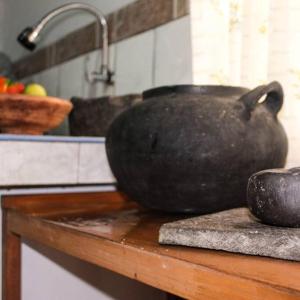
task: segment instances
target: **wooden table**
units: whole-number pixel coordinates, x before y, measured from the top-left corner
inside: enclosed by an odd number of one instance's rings
[[[5,196],[2,201],[3,219],[3,300],[20,300],[20,243],[22,238],[33,240],[78,258],[181,297],[191,299],[222,299],[226,300],[243,299],[268,299],[272,300],[283,299],[300,299],[300,263],[268,258],[233,254],[220,251],[214,251],[175,246],[162,246],[158,244],[158,231],[161,224],[167,221],[177,220],[177,216],[168,216],[143,210],[118,192],[100,192],[94,193],[63,194],[22,196]]]

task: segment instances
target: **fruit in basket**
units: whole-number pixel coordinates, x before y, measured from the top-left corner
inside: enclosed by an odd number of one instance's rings
[[[10,94],[16,94],[23,93],[25,89],[25,85],[23,83],[17,82],[16,83],[12,83],[8,85],[6,92]]]
[[[42,85],[34,83],[27,85],[25,89],[24,94],[38,96],[47,96],[47,93],[45,89]]]
[[[4,77],[0,77],[0,93],[6,93],[7,91],[8,86],[10,81],[9,80],[8,78]]]
[[[23,83],[19,82],[15,82],[8,78],[3,76],[0,76],[0,94],[2,93],[15,94],[24,94],[38,96],[47,96],[47,93],[45,89],[42,85],[35,83],[28,84],[26,87]]]

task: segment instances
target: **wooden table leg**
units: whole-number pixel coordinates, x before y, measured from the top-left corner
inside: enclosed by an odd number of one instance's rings
[[[8,219],[8,215],[7,211],[3,211],[3,221],[2,228],[3,232],[2,239],[3,239],[2,244],[2,300],[21,300],[21,238],[17,235],[10,231]]]

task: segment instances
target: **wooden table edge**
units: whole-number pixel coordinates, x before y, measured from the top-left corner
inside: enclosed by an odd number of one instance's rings
[[[154,287],[188,299],[220,299],[226,292],[238,287],[242,286],[245,292],[245,298],[241,298],[237,295],[238,299],[253,299],[246,296],[250,294],[256,295],[254,299],[300,299],[300,291],[280,286],[276,286],[259,281],[212,269],[206,266],[196,264],[168,256],[149,252],[147,249],[139,249],[129,244],[123,245],[117,242],[94,236],[90,234],[79,232],[70,228],[63,228],[57,224],[52,223],[39,217],[28,216],[16,211],[7,209],[5,213],[6,233],[10,238],[17,239],[17,245],[20,240],[20,236],[37,242],[88,262],[144,283]],[[169,268],[170,266],[181,269],[186,281],[185,288],[176,284],[178,279]],[[134,265],[137,257],[140,257],[139,262],[145,261],[153,267],[150,271],[143,263]],[[89,245],[87,252],[83,251],[81,247],[77,247],[76,245]],[[20,270],[20,260],[16,260],[12,264]],[[19,246],[12,252],[15,256],[19,255]],[[20,298],[11,297],[3,297],[4,300],[14,300]],[[199,276],[204,281],[195,282],[195,276]],[[70,240],[75,241],[75,247],[70,247]],[[19,276],[15,276],[15,281],[18,285]],[[219,283],[215,286],[211,281]],[[63,238],[57,238],[62,233]],[[127,265],[123,266],[126,260],[128,261]],[[163,279],[168,278],[167,284]],[[132,264],[130,269],[128,263]],[[156,268],[157,272],[152,271]],[[98,256],[94,255],[98,252]],[[265,297],[267,293],[268,298]]]

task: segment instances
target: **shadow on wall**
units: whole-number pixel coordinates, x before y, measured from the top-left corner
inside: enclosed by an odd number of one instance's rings
[[[54,268],[61,267],[65,272],[73,274],[76,278],[99,290],[99,296],[95,299],[104,300],[108,299],[125,300],[154,300],[166,300],[166,294],[159,290],[99,267],[62,253],[56,250],[45,247],[33,242],[25,241],[26,248],[26,252],[31,252],[35,259],[33,264],[32,259],[30,263],[25,260],[25,264],[22,276],[25,282],[22,282],[24,299],[37,299],[32,293],[33,290],[37,293],[44,296],[48,294],[49,299],[54,299],[50,292],[51,290],[56,294],[60,294],[59,299],[67,299],[68,290],[74,289],[74,285],[68,286],[64,286],[64,290],[61,289],[59,281],[60,277]],[[39,263],[49,265],[43,270],[48,270],[48,274],[39,274]],[[44,289],[44,285],[39,284],[39,280],[43,281],[48,284],[49,292]],[[52,276],[56,276],[54,281]],[[40,292],[36,291],[40,287]],[[51,264],[52,261],[55,265]],[[81,293],[84,291],[81,289]]]

